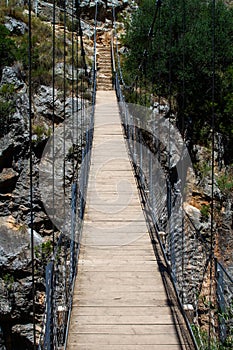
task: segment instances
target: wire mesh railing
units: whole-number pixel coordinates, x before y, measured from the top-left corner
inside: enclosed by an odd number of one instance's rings
[[[156,175],[156,165],[148,143],[143,132],[146,127],[138,123],[130,113],[119,85],[118,76],[116,72],[116,84],[117,94],[120,101],[120,108],[130,154],[135,172],[143,197],[144,205],[150,213],[154,233],[158,238],[168,265],[173,282],[181,305],[189,323],[191,333],[195,336],[196,347],[200,349],[230,349],[232,345],[232,327],[233,323],[232,312],[232,300],[233,280],[217,259],[210,255],[210,244],[203,237],[183,208],[183,200],[177,189],[172,188],[170,209],[168,203],[169,177],[162,183],[158,184],[158,175]]]
[[[74,166],[73,181],[71,185],[70,202],[70,209],[66,207],[66,212],[70,212],[67,216],[70,222],[65,222],[64,233],[62,232],[56,245],[54,253],[51,259],[48,263],[45,269],[45,283],[46,287],[45,300],[45,314],[42,327],[38,349],[48,350],[66,348],[69,328],[69,323],[72,306],[73,291],[75,281],[82,229],[89,169],[91,154],[94,120],[96,85],[96,26],[95,24],[94,36],[93,61],[89,84],[91,91],[91,105],[86,108],[83,102],[81,110],[75,111],[75,118],[82,118],[81,124],[73,121],[72,125],[80,130],[75,130],[72,138],[73,144],[73,152],[76,144],[80,149],[75,151],[78,152],[82,158],[77,157],[72,160],[77,162]],[[82,38],[80,47],[81,51],[81,56],[84,57],[85,44]],[[98,4],[96,1],[96,19],[97,17]],[[75,140],[74,134],[82,141]],[[78,33],[82,35],[79,25]],[[66,133],[70,132],[66,129]]]
[[[184,209],[184,195],[185,187],[184,178],[189,170],[184,166],[186,155],[183,146],[181,152],[173,147],[172,122],[160,114],[156,115],[150,110],[126,103],[123,91],[124,83],[121,79],[122,73],[119,56],[116,60],[115,86],[130,155],[140,189],[142,200],[152,233],[158,239],[169,270],[180,306],[193,339],[194,347],[201,350],[231,349],[233,344],[233,301],[232,296],[233,280],[212,252],[210,240],[199,230]],[[172,164],[175,151],[180,159]],[[114,54],[118,57],[118,47]],[[117,40],[116,36],[113,41],[116,45]],[[163,171],[160,177],[159,171]],[[179,168],[174,172],[175,167]]]

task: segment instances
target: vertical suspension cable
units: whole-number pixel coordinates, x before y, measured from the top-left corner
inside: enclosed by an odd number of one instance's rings
[[[185,99],[185,48],[186,50],[185,45],[186,23],[186,0],[183,0],[182,3],[182,70],[183,74],[182,79],[182,109],[181,134],[183,138],[183,142],[185,142],[184,137],[184,128],[185,130],[184,121]],[[182,220],[181,224],[182,234],[181,250],[182,258],[182,286],[181,284],[182,298],[181,300],[184,305],[184,286],[185,280],[184,276],[185,268],[184,266],[185,262],[185,238],[184,217],[183,198],[181,194],[181,201],[182,201],[181,205],[182,211],[181,209]],[[183,182],[184,176],[183,159],[181,162],[181,177],[182,175],[181,184],[181,190],[183,190]]]
[[[158,23],[159,27],[158,34],[158,65],[159,69],[158,74],[158,87],[159,85],[158,94],[158,112],[160,113],[161,94],[161,10],[159,6],[158,17]],[[158,155],[158,161],[160,164],[161,158],[161,149],[159,141],[157,137],[157,143],[158,151],[157,149]]]
[[[214,268],[213,266],[214,262],[214,184],[215,176],[214,172],[215,168],[214,163],[214,159],[215,137],[215,33],[215,18],[216,14],[215,12],[216,8],[215,4],[215,0],[212,0],[212,7],[211,11],[212,23],[212,94],[211,99],[212,97],[212,101],[211,132],[211,146],[212,150],[211,155],[211,225],[210,258],[210,274],[209,279],[210,277],[209,300],[209,326],[208,349],[211,350],[211,338],[212,312],[211,307],[212,309],[213,288]]]
[[[52,60],[53,64],[52,69],[52,159],[53,157],[52,164],[52,205],[53,219],[52,226],[53,234],[52,238],[53,242],[53,252],[54,254],[55,244],[55,229],[54,225],[55,205],[55,162],[55,111],[55,48],[56,50],[55,43],[55,33],[56,13],[56,0],[53,0],[53,14],[52,35]]]
[[[169,68],[168,77],[168,98],[169,108],[168,131],[168,171],[167,186],[168,186],[167,190],[167,194],[168,222],[168,228],[169,232],[168,233],[170,237],[170,244],[171,264],[172,274],[174,279],[175,279],[174,270],[174,236],[173,227],[171,226],[172,214],[172,199],[171,197],[172,195],[170,178],[171,172],[171,158],[170,160],[171,152],[171,122],[170,118],[171,112],[171,96],[172,90],[171,92],[172,78],[172,57],[171,59],[172,51],[172,20],[170,15],[169,20],[169,60],[168,64]],[[170,0],[169,3],[170,13],[172,14],[173,13],[172,8],[172,0]]]
[[[79,133],[79,125],[78,121],[79,117],[79,84],[78,86],[79,78],[79,18],[80,14],[79,5],[79,0],[75,0],[76,16],[77,25],[76,32],[76,45],[75,49],[76,53],[76,75],[77,79],[76,82],[76,86],[75,93],[77,101],[76,106],[76,110],[75,110],[77,117],[77,126],[76,135],[77,143],[78,145]],[[78,171],[79,167],[77,167],[77,178],[79,178]]]
[[[66,134],[66,127],[65,123],[66,119],[66,30],[67,12],[66,1],[68,0],[64,0],[64,15],[63,19],[64,23],[63,40],[63,113],[64,117],[63,126],[63,207],[64,223],[65,225],[66,211],[65,199],[66,195],[66,166],[65,162],[66,156],[66,144],[65,140]]]
[[[32,139],[32,54],[32,5],[31,0],[29,0],[28,4],[29,8],[28,17],[28,28],[29,26],[28,35],[28,78],[29,112],[29,151],[30,157],[29,161],[30,165],[29,164],[30,170],[29,168],[30,178],[30,223],[31,229],[30,227],[31,245],[31,253],[32,275],[32,303],[33,311],[32,309],[33,319],[33,349],[36,350],[36,332],[35,309],[35,275],[34,252],[34,237],[33,230],[34,226],[33,209],[33,170]]]
[[[71,41],[71,57],[72,75],[72,83],[71,81],[72,87],[71,105],[72,125],[72,149],[73,153],[72,164],[73,180],[74,178],[74,150],[75,145],[74,128],[74,109],[75,111],[74,104],[75,97],[74,94],[74,68],[75,64],[74,59],[74,0],[72,0],[72,4],[71,15],[72,19],[71,20],[72,31],[71,36],[72,34]]]

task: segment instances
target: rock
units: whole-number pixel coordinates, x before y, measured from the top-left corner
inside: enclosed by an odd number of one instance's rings
[[[9,84],[13,85],[16,90],[26,88],[26,85],[20,76],[20,71],[16,65],[12,67],[7,66],[3,68],[2,72],[2,76],[0,86],[2,86],[6,84]]]
[[[2,171],[3,167],[11,167],[12,165],[12,161],[14,149],[14,141],[12,136],[11,138],[11,134],[8,134],[1,138],[0,139],[0,171]]]
[[[51,119],[53,118],[53,88],[51,87],[46,86],[42,85],[39,90],[37,94],[34,97],[34,103],[35,113],[48,118]],[[62,102],[58,97],[58,92],[56,88],[54,92],[55,94],[54,116],[57,123],[63,121],[64,117],[63,112],[64,107]]]
[[[3,333],[2,327],[0,325],[0,350],[6,350],[6,348],[4,344]],[[1,304],[1,300],[0,302]]]
[[[33,1],[32,4],[35,14],[41,17],[47,21],[53,22],[53,4],[49,2],[45,1],[37,0],[39,1]],[[57,6],[56,7],[55,17],[59,19],[62,13],[61,9]]]
[[[112,8],[114,5],[116,14],[124,10],[125,8],[129,6],[129,2],[125,0],[122,1],[118,0],[114,0],[112,1],[108,0],[102,1],[104,0],[99,0],[98,3],[98,7],[97,20],[103,22],[107,21],[105,20],[107,19],[112,20]],[[96,2],[92,0],[85,0],[81,1],[80,6],[82,14],[85,18],[91,19],[95,18],[95,10]]]
[[[33,238],[35,247],[37,245],[38,245],[42,244],[43,240],[41,236],[35,231],[33,229]],[[30,240],[30,247],[31,245],[31,230],[32,229],[28,228],[28,237]]]
[[[89,39],[94,37],[94,27],[89,25],[89,24],[81,20],[81,27],[84,35],[88,37]]]
[[[14,167],[14,163],[16,163],[20,157],[25,156],[25,151],[28,146],[29,137],[28,126],[28,109],[29,103],[27,94],[17,94],[15,111],[9,118],[9,129],[8,133],[3,136],[0,140],[0,172],[4,168],[12,168],[17,171]]]
[[[35,112],[36,114],[47,118],[52,119],[53,115],[53,92],[52,87],[42,86],[39,90],[37,95],[34,96],[34,100]],[[81,109],[83,103],[81,99],[74,97],[76,98],[67,97],[65,103],[65,118],[68,118],[72,116],[72,110],[76,111]],[[61,99],[59,99],[59,93],[57,89],[55,89],[55,101],[54,116],[56,122],[62,122],[64,119],[64,101]],[[84,105],[88,105],[88,101],[86,101]]]
[[[0,192],[5,193],[12,192],[12,191],[15,187],[17,179],[19,174],[11,168],[5,168],[0,174]]]
[[[30,258],[30,254],[28,257],[27,251],[30,241],[27,233],[23,226],[17,225],[13,219],[9,217],[0,217],[0,234],[1,238],[0,247],[0,267],[6,269],[7,266],[8,271],[14,271],[18,269],[28,269],[28,263]],[[17,260],[20,262],[20,266],[13,263]]]
[[[200,223],[201,213],[199,209],[187,203],[184,203],[184,209],[185,211],[188,215],[196,228],[199,229],[200,227]]]
[[[27,324],[17,324],[12,327],[12,333],[14,337],[17,337],[15,338],[20,340],[19,341],[24,343],[27,348],[27,349],[32,348],[34,343],[33,328],[33,324],[29,323]]]
[[[6,315],[10,315],[11,311],[12,311],[11,302],[8,297],[9,297],[7,289],[6,284],[3,279],[0,279],[0,296],[1,294],[0,302],[0,306],[1,314],[5,316]]]
[[[77,80],[77,70],[72,68],[72,65],[70,65],[66,64],[66,77],[68,80],[75,81]],[[57,75],[64,76],[64,63],[57,63],[55,69],[55,74]],[[80,69],[79,71],[79,76],[80,74]]]
[[[15,34],[18,35],[24,35],[27,30],[28,30],[28,26],[23,22],[14,18],[6,16],[5,19],[6,19],[5,26],[10,32]]]

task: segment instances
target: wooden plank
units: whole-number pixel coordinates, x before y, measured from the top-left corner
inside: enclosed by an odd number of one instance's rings
[[[88,324],[82,325],[78,323],[73,325],[71,329],[76,333],[81,334],[109,334],[116,335],[114,334],[129,335],[153,335],[158,334],[165,333],[175,334],[176,332],[175,328],[173,324],[154,324],[150,325],[146,324],[110,324],[112,325],[106,324],[100,324],[98,325],[94,324],[86,325]]]
[[[101,350],[178,350],[182,349],[180,345],[169,345],[169,349],[167,344],[163,344],[151,345],[153,344],[148,345],[144,344],[140,345],[135,344],[133,345],[111,345],[101,344]],[[96,346],[96,344],[79,344],[78,346],[78,350],[98,350]],[[69,346],[69,350],[77,350],[77,345],[75,344]]]
[[[75,333],[71,339],[71,344],[95,344],[96,349],[102,349],[102,345],[143,345],[155,345],[155,344],[159,345],[163,344],[167,346],[168,350],[170,345],[176,345],[181,344],[177,338],[175,333],[170,333],[146,334],[139,334],[141,335],[135,334],[130,335],[124,334],[108,334],[104,335],[104,334],[89,333],[81,334]]]
[[[73,314],[74,315],[78,316],[76,321],[74,321],[73,326],[74,324],[74,329],[77,325],[91,325],[93,324],[97,325],[102,324],[110,325],[108,324],[119,325],[132,325],[130,324],[137,325],[146,325],[144,324],[151,325],[169,325],[174,324],[173,318],[169,315],[154,315],[150,316],[146,315],[147,316],[127,315],[115,315],[111,316],[107,315],[103,315],[97,316],[96,314],[92,315],[88,315],[84,316],[79,314],[80,313],[75,314],[75,310]],[[100,309],[102,308],[97,308]]]
[[[72,311],[74,315],[99,317],[99,320],[103,319],[108,316],[115,317],[115,324],[117,317],[128,317],[128,324],[130,321],[131,316],[133,321],[138,317],[144,317],[142,318],[150,317],[162,319],[160,323],[164,324],[163,323],[164,318],[166,318],[173,321],[172,314],[169,306],[162,306],[158,307],[154,305],[146,307],[142,306],[135,307],[133,308],[129,306],[125,306],[120,308],[112,306],[113,307],[105,306],[100,307],[98,306],[74,306]],[[74,322],[78,322],[79,318],[75,318]],[[142,324],[146,324],[145,320]],[[135,322],[131,323],[135,324]]]
[[[178,350],[183,349],[183,342],[178,338],[176,329],[160,272],[161,262],[155,258],[131,165],[128,158],[128,153],[125,140],[122,134],[122,128],[115,96],[113,91],[97,92],[97,99],[92,157],[88,187],[77,279],[75,285],[67,350],[79,349],[94,350]]]

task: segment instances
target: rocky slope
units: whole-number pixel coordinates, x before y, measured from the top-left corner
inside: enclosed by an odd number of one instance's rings
[[[33,338],[32,334],[33,311],[32,296],[31,258],[30,243],[31,239],[30,218],[29,139],[29,104],[27,80],[27,68],[20,57],[13,64],[1,67],[0,82],[0,105],[7,108],[8,113],[1,112],[0,133],[0,285],[0,350],[27,349],[32,349]],[[44,147],[51,133],[53,116],[57,126],[72,114],[73,102],[81,109],[80,96],[72,97],[68,90],[64,97],[63,87],[58,85],[54,90],[55,106],[53,111],[53,92],[51,80],[43,71],[40,77],[37,71],[33,77],[34,84],[32,105],[33,119],[33,199],[36,278],[36,304],[37,336],[40,331],[40,325],[44,312],[45,285],[44,276],[44,266],[52,251],[51,241],[53,232],[53,226],[45,211],[38,188],[39,178],[38,168]],[[18,45],[23,45],[27,40],[28,31],[27,10],[23,15],[24,1],[18,0],[11,7],[2,9],[1,15],[1,23],[10,31],[9,36]],[[80,5],[82,16],[81,24],[85,37],[85,47],[87,51],[88,73],[91,69],[91,61],[94,30],[93,31],[95,1],[83,0]],[[39,28],[41,35],[44,35],[43,28],[47,31],[47,41],[51,40],[48,36],[51,31],[52,11],[52,1],[38,1],[33,3],[33,19],[35,23],[33,28]],[[97,35],[99,44],[103,43],[106,31],[111,27],[111,20],[112,2],[100,1],[99,5]],[[73,73],[72,64],[69,60],[66,66],[66,75],[68,89],[79,80],[85,72],[81,67],[78,75]],[[64,74],[64,64],[62,56],[56,63],[55,71],[57,82]],[[121,12],[129,6],[128,1],[121,1],[115,0],[116,11]],[[56,29],[57,41],[63,34],[63,27],[58,22]],[[63,19],[63,10],[58,6],[56,10],[56,19]],[[70,14],[73,10],[69,1],[67,20],[69,27],[71,22]],[[71,50],[70,35],[68,31],[67,50]],[[68,183],[72,178],[72,174],[68,175]],[[41,57],[35,56],[39,63]],[[86,98],[90,96],[87,89]],[[47,50],[52,47],[50,42]],[[60,232],[55,232],[56,237]],[[63,112],[65,108],[65,117]]]

